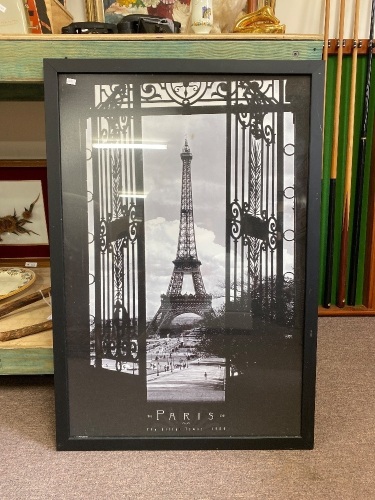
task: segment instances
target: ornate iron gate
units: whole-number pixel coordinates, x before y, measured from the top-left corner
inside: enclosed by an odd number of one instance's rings
[[[95,97],[86,126],[88,213],[89,227],[90,313],[92,320],[91,352],[92,364],[136,375],[140,373],[138,337],[146,328],[145,312],[143,162],[142,150],[128,146],[142,141],[142,120],[144,116],[191,114],[226,114],[227,171],[226,302],[227,326],[241,327],[244,314],[248,326],[252,317],[291,326],[295,321],[296,285],[295,281],[296,251],[295,235],[298,223],[294,197],[297,132],[294,105],[287,98],[288,78],[241,79],[199,76],[199,81],[179,81],[178,76],[166,75],[164,81],[129,76],[117,76],[118,82],[95,85]],[[303,276],[304,263],[298,263],[301,269]],[[304,245],[303,227],[301,233]]]
[[[91,355],[93,364],[97,367],[105,367],[134,375],[139,375],[139,360],[138,335],[142,328],[142,316],[141,311],[144,300],[140,269],[144,266],[142,240],[139,236],[143,230],[143,197],[142,153],[138,150],[127,147],[131,143],[136,142],[136,137],[141,137],[140,121],[134,119],[134,109],[137,99],[133,84],[121,84],[115,85],[96,85],[95,90],[95,103],[91,110],[91,115],[87,123],[86,141],[88,154],[87,165],[87,177],[89,233],[90,303],[90,313],[92,321]]]
[[[292,107],[286,98],[286,79],[268,79],[233,82],[233,95],[228,111],[227,204],[228,216],[231,226],[227,236],[227,267],[226,298],[227,324],[237,329],[245,318],[248,324],[255,316],[264,321],[273,321],[292,326],[294,313],[294,239],[295,225],[294,202],[294,164],[295,130]]]

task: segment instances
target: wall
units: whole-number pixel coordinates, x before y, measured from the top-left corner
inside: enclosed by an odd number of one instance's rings
[[[0,133],[0,159],[42,159],[46,158],[45,145],[44,105],[40,102],[0,102]]]
[[[75,21],[78,22],[85,21],[86,19],[85,3],[84,0],[66,0],[66,6],[67,10],[71,13]]]
[[[276,0],[276,15],[287,27],[287,33],[292,34],[296,33],[305,34],[324,34],[325,0]],[[360,23],[359,38],[369,38],[369,26],[371,10],[371,0],[360,0]],[[330,0],[330,6],[331,18],[330,23],[329,38],[336,38],[338,35],[338,23],[340,4],[340,0],[334,0]],[[345,2],[345,38],[353,38],[352,27],[354,16],[354,10],[355,0],[341,0]]]

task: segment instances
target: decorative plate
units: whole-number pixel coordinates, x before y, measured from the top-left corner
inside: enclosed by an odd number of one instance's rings
[[[21,292],[27,288],[35,281],[36,277],[34,272],[30,270],[22,268],[9,267],[7,268],[0,268],[0,300]]]

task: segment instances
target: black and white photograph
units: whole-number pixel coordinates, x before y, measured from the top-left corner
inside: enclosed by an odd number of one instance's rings
[[[49,195],[62,226],[51,229],[51,255],[64,271],[51,274],[58,293],[54,331],[63,349],[56,355],[57,403],[61,410],[58,426],[58,444],[62,449],[108,447],[193,447],[203,442],[205,447],[312,447],[314,403],[317,266],[318,245],[312,242],[319,229],[312,216],[319,188],[321,96],[317,90],[322,76],[320,63],[287,67],[238,62],[225,65],[192,63],[177,72],[167,60],[160,66],[128,62],[123,71],[87,61],[85,71],[73,62],[45,61],[47,122],[51,124],[49,147]],[[53,130],[57,119],[60,126],[58,136]]]
[[[160,117],[160,135],[153,130],[152,120],[145,120],[144,133],[161,141],[163,136],[168,138],[168,149],[157,153],[145,152],[144,159],[145,185],[145,222],[147,346],[147,400],[153,401],[225,401],[226,368],[225,359],[220,353],[216,354],[205,350],[204,343],[206,333],[224,305],[225,283],[225,197],[225,129],[223,117],[197,115],[193,117]],[[165,174],[165,182],[160,183],[160,168]],[[208,197],[211,201],[210,206],[205,203]]]

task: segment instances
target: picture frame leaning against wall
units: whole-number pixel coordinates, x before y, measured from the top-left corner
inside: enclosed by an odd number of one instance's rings
[[[322,141],[323,65],[321,61],[231,61],[150,59],[146,60],[45,60],[45,92],[50,211],[57,423],[57,449],[123,449],[312,448],[314,429],[319,224],[318,220]]]

